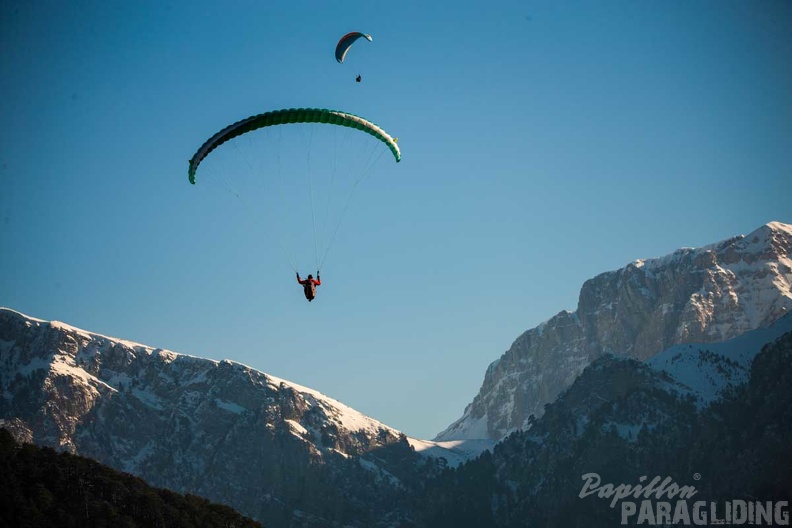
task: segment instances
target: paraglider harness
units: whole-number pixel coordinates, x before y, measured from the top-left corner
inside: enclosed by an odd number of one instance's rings
[[[306,299],[310,302],[315,298],[316,290],[316,286],[321,284],[319,272],[317,272],[317,278],[315,281],[309,273],[309,277],[304,280],[300,279],[299,273],[297,273],[297,279],[299,283],[303,286]]]

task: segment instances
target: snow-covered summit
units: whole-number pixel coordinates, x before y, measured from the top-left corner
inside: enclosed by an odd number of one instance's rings
[[[708,253],[719,253],[724,254],[725,249],[729,254],[725,260],[726,264],[734,265],[740,262],[747,264],[753,263],[769,252],[779,256],[789,264],[790,244],[792,237],[792,225],[774,221],[760,227],[747,235],[738,235],[722,241],[696,248],[688,247],[681,248],[666,256],[634,260],[632,265],[650,271],[659,270],[685,260],[698,260]]]
[[[0,384],[7,401],[14,398],[15,381],[21,376],[45,376],[45,386],[67,379],[79,386],[85,406],[79,410],[82,416],[71,416],[63,423],[69,426],[54,428],[43,443],[77,451],[74,436],[81,419],[102,404],[102,398],[123,395],[153,410],[172,410],[194,416],[198,410],[239,415],[258,412],[276,399],[287,400],[280,405],[280,417],[291,434],[303,441],[319,455],[330,452],[347,456],[362,455],[379,441],[388,442],[408,439],[399,431],[311,388],[254,369],[244,364],[229,360],[220,361],[193,356],[84,330],[62,322],[34,318],[8,308],[0,308],[0,355],[7,365],[0,371]],[[482,449],[461,450],[455,445],[446,447],[427,440],[409,439],[414,449],[428,456],[445,457],[451,466],[466,458],[461,454],[477,455]],[[124,468],[133,472],[142,461],[137,457]],[[273,415],[265,427],[280,427],[278,417]]]
[[[787,224],[777,221],[770,221],[763,227],[774,232],[784,232],[787,236],[792,236],[792,224]]]
[[[510,349],[488,367],[479,393],[465,409],[463,415],[435,438],[440,441],[480,438],[500,439],[511,432],[525,427],[531,415],[540,416],[544,405],[551,402],[595,359],[604,354],[622,355],[644,360],[675,344],[720,342],[770,324],[792,310],[792,225],[770,221],[747,235],[740,235],[698,248],[682,248],[666,256],[633,261],[621,269],[601,274],[583,283],[576,312],[563,311],[517,338]]]

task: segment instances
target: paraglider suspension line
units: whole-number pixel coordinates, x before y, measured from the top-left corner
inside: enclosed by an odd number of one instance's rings
[[[348,196],[345,204],[338,221],[336,224],[329,242],[326,247],[318,267],[319,271],[323,266],[329,252],[333,244],[341,224],[346,213],[350,206],[355,193],[360,183],[369,176],[380,158],[384,155],[385,150],[380,150],[379,155],[375,158],[373,154],[366,167],[356,179]]]
[[[315,258],[318,268],[319,266],[319,253],[317,240],[316,221],[314,198],[311,175],[311,147],[313,135],[313,130],[311,127],[310,130],[308,148],[307,173],[308,187],[310,199],[312,223],[313,237],[315,254]]]

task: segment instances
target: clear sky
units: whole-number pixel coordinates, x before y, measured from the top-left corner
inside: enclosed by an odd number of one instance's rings
[[[30,315],[196,356],[234,360],[325,393],[412,436],[430,438],[457,418],[479,389],[487,365],[501,355],[519,334],[564,310],[575,310],[581,283],[595,275],[646,258],[743,234],[773,220],[792,223],[792,2],[786,1],[419,2],[103,1],[0,2],[0,304]],[[252,114],[288,107],[331,107],[367,117],[400,139],[402,163],[383,158],[358,190],[323,269],[317,301],[305,302],[290,265],[245,208],[222,188],[188,184],[187,160],[216,130]],[[333,60],[334,43],[349,30],[372,34],[373,42],[358,41],[342,65]],[[283,195],[283,204],[305,204],[304,181]],[[314,270],[313,257],[297,263],[303,275]],[[290,229],[300,223],[265,220]]]

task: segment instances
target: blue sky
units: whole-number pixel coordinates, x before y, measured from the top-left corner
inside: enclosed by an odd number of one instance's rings
[[[430,438],[458,417],[479,388],[487,365],[499,357],[519,334],[565,309],[575,311],[581,283],[597,274],[686,246],[698,246],[750,231],[771,220],[792,223],[792,3],[783,1],[583,2],[309,2],[2,2],[0,15],[0,304],[34,316],[197,356],[233,360],[316,389],[413,436]],[[358,190],[324,266],[318,299],[309,306],[294,281],[292,267],[248,214],[223,188],[188,184],[187,161],[208,136],[238,119],[269,110],[302,106],[336,108],[367,117],[399,138],[403,161],[382,160]],[[373,35],[373,42],[358,41],[342,66],[332,58],[336,40],[354,29]],[[304,190],[296,185],[283,204],[305,205]],[[298,264],[304,275],[314,270],[312,257]],[[291,229],[300,224],[274,221],[274,229]]]

